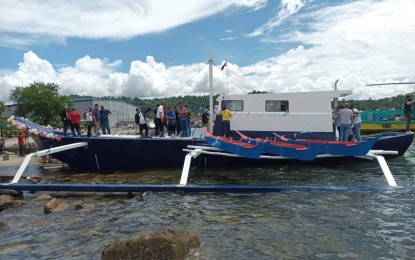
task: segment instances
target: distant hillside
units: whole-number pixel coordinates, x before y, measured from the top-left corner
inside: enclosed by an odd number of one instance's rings
[[[201,111],[205,106],[209,105],[209,96],[189,96],[182,96],[165,98],[149,99],[141,99],[136,97],[134,98],[122,96],[123,97],[113,97],[109,96],[100,98],[104,99],[122,101],[140,108],[143,109],[152,108],[150,109],[155,109],[157,104],[164,103],[168,106],[176,106],[181,100],[185,103],[192,112],[196,114],[201,112]],[[382,110],[393,109],[402,109],[402,104],[405,100],[405,95],[398,95],[398,96],[376,100],[369,99],[367,100],[351,100],[339,101],[339,105],[341,105],[346,102],[347,102],[360,110],[374,110],[378,109]],[[90,96],[70,95],[69,97],[73,99],[78,99],[93,98]],[[218,95],[214,96],[215,101]],[[262,93],[253,91],[255,92],[250,93]]]
[[[378,110],[398,109],[402,109],[403,102],[405,101],[405,96],[403,95],[398,95],[398,96],[387,98],[375,100],[370,99],[366,100],[347,100],[343,102],[339,102],[340,105],[346,102],[347,102],[360,110],[375,110],[380,109]]]
[[[143,110],[148,108],[155,109],[158,104],[165,103],[168,107],[172,106],[176,107],[179,102],[183,101],[188,107],[193,114],[201,113],[203,108],[209,105],[209,95],[203,96],[191,96],[184,96],[172,97],[159,99],[141,99],[136,97],[134,98],[122,96],[123,97],[110,97],[112,96],[101,97],[101,99],[120,101],[139,107]],[[88,96],[70,95],[69,97],[72,99],[81,99],[92,98],[94,97]],[[214,96],[215,101],[218,95]]]

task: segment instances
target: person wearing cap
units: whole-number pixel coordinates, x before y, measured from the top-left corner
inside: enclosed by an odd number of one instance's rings
[[[406,133],[409,134],[413,134],[412,130],[411,132],[410,130],[410,126],[412,119],[412,105],[415,101],[412,100],[412,96],[411,95],[407,95],[406,98],[406,100],[404,104],[404,112],[406,119]]]

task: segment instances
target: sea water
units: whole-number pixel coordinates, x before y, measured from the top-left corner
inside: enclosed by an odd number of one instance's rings
[[[34,200],[38,193],[24,193],[24,206],[7,209],[0,213],[0,221],[7,223],[9,228],[0,230],[0,259],[100,259],[105,246],[117,240],[141,235],[164,228],[187,229],[195,231],[200,235],[201,246],[193,252],[192,259],[385,259],[415,259],[415,150],[413,145],[404,156],[387,162],[400,188],[389,188],[377,161],[340,164],[301,164],[291,163],[265,167],[237,168],[191,168],[188,183],[199,184],[308,185],[343,185],[353,187],[365,185],[385,188],[380,190],[289,190],[273,193],[236,194],[216,193],[189,194],[164,192],[139,194],[133,197],[120,193],[115,194],[67,193],[48,193],[69,206],[61,212],[46,215],[42,212],[46,202]],[[44,170],[30,166],[29,172],[42,175],[44,179],[54,183],[133,183],[164,184],[179,183],[181,169],[170,169],[133,172],[110,172],[106,173],[76,172],[69,170]],[[75,205],[90,205],[88,210],[77,210]]]

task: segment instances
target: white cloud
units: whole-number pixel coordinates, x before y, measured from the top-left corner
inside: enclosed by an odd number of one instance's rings
[[[276,22],[289,16],[295,16],[298,22],[304,22],[307,28],[290,31],[276,37],[271,33],[278,27],[268,26],[265,31],[269,32],[264,40],[268,44],[279,43],[297,43],[297,47],[292,48],[284,53],[247,66],[241,67],[229,60],[226,71],[214,70],[214,79],[215,93],[245,93],[253,90],[277,92],[320,90],[329,90],[334,88],[334,80],[339,79],[338,89],[353,89],[354,93],[350,98],[358,99],[381,98],[415,91],[415,85],[400,85],[384,87],[365,87],[370,83],[395,82],[415,82],[414,70],[415,62],[415,21],[412,17],[415,12],[415,6],[411,0],[389,0],[379,1],[363,0],[343,3],[339,5],[305,9],[301,14],[296,15],[307,1],[292,1],[293,6],[285,6],[270,20]],[[34,81],[54,82],[60,85],[62,94],[74,94],[99,96],[162,97],[183,95],[208,94],[207,64],[196,64],[169,66],[149,55],[144,61],[138,60],[131,62],[129,71],[125,73],[119,71],[122,61],[118,60],[113,61],[103,58],[82,57],[72,65],[64,65],[56,69],[47,61],[38,56],[33,52],[27,52],[16,71],[3,71],[0,75],[0,100],[7,100],[12,89],[16,86],[24,86]],[[245,6],[252,5],[260,6],[265,1],[247,1]],[[313,0],[306,3],[312,4]],[[127,2],[123,1],[121,6]]]
[[[298,12],[307,2],[307,0],[281,0],[281,1],[278,14],[272,19],[263,25],[258,28],[257,27],[253,32],[248,35],[252,37],[258,36],[265,35],[280,25],[284,20]]]
[[[26,86],[35,81],[52,82],[57,83],[60,87],[60,94],[67,95],[71,94],[88,95],[99,97],[104,96],[156,97],[162,97],[183,95],[204,94],[208,94],[207,81],[207,64],[195,64],[187,66],[177,66],[167,67],[162,63],[156,61],[154,57],[148,56],[145,62],[138,60],[131,62],[129,73],[122,73],[117,70],[122,61],[116,61],[112,62],[107,59],[103,59],[93,58],[86,56],[77,60],[74,66],[66,66],[55,70],[49,62],[40,58],[34,53],[30,51],[25,54],[23,62],[19,64],[19,69],[15,72],[0,76],[0,100],[7,101],[11,91],[17,86]]]
[[[269,44],[292,43],[299,43],[298,47],[290,50],[281,55],[248,67],[244,69],[250,72],[259,71],[264,75],[256,79],[265,83],[261,86],[263,90],[286,91],[322,89],[333,89],[333,83],[338,78],[340,88],[354,89],[355,93],[351,98],[379,98],[408,93],[415,90],[415,85],[401,85],[385,87],[368,87],[364,85],[375,82],[413,82],[415,78],[413,69],[415,65],[415,23],[413,16],[415,12],[415,6],[412,0],[394,0],[374,1],[367,0],[349,2],[339,5],[316,9],[310,8],[312,11],[298,16],[299,23],[303,22],[308,28],[301,31],[291,31],[284,35],[270,36],[265,39]],[[277,15],[272,21],[280,21],[281,16]]]
[[[66,38],[73,37],[96,39],[127,39],[139,35],[163,31],[222,12],[231,7],[246,8],[256,10],[265,6],[267,0],[246,0],[242,1],[234,0],[190,0],[160,0],[156,1],[148,0],[119,0],[115,1],[109,0],[69,1],[64,0],[24,1],[0,0],[0,46],[29,46],[35,44],[46,44],[51,42],[64,43]]]

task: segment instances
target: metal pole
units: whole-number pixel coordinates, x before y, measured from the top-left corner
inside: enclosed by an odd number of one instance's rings
[[[336,109],[338,106],[338,98],[334,98],[333,101],[333,109]],[[339,80],[340,79],[337,79],[334,84],[335,91],[337,91],[337,84]]]
[[[209,94],[209,131],[212,132],[213,132],[213,117],[215,116],[213,113],[213,55],[210,49],[209,52]]]
[[[227,79],[226,84],[226,96],[228,99],[228,71],[227,67],[229,66],[226,66],[225,70],[226,68],[226,81]]]
[[[336,110],[336,109],[338,106],[338,99],[337,97],[333,99],[333,107],[332,107],[334,114]],[[337,135],[337,128],[334,122],[333,127],[333,133],[335,139]],[[336,92],[337,90],[337,84],[339,80],[340,79],[337,79],[334,84],[334,88]]]

